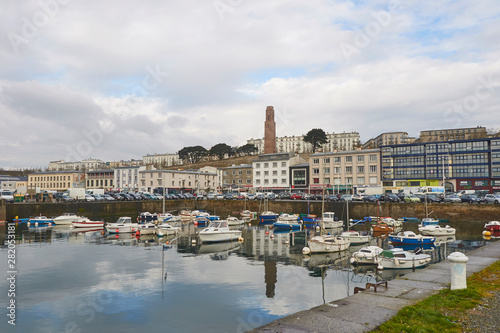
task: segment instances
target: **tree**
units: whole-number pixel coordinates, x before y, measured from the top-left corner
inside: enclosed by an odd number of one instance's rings
[[[252,153],[257,152],[258,149],[256,148],[254,144],[251,144],[249,143],[237,148],[237,152],[238,154],[243,155],[248,155]]]
[[[223,159],[226,154],[231,155],[232,151],[232,148],[228,145],[224,143],[219,143],[210,148],[209,153],[210,156],[216,156],[220,159],[219,160]]]
[[[208,152],[204,147],[200,146],[191,146],[189,147],[185,147],[178,152],[179,158],[185,162],[186,163],[196,163],[200,161],[204,156],[208,155]]]
[[[315,152],[317,148],[324,144],[328,142],[326,133],[321,129],[313,129],[308,132],[304,138],[304,141],[310,143],[313,147],[313,152]]]

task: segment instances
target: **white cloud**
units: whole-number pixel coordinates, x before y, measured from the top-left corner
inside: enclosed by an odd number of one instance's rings
[[[155,1],[72,1],[59,5],[48,20],[37,24],[28,37],[29,27],[45,12],[38,1],[5,2],[0,16],[0,87],[0,118],[9,120],[0,125],[1,166],[45,166],[49,160],[65,158],[68,145],[74,147],[86,137],[81,130],[93,131],[104,121],[113,123],[113,128],[89,154],[105,160],[137,158],[152,152],[175,152],[185,146],[199,144],[208,148],[220,142],[241,146],[248,139],[262,136],[265,107],[275,105],[278,121],[278,135],[300,135],[318,126],[330,132],[359,131],[362,141],[386,131],[401,130],[417,136],[421,129],[477,126],[500,127],[500,120],[492,114],[499,106],[498,89],[471,111],[450,117],[449,108],[474,94],[480,78],[491,75],[500,82],[499,31],[495,28],[500,16],[500,10],[494,1],[451,0],[410,2],[381,0],[364,3],[353,1],[257,1],[223,2],[233,7],[220,16],[211,2],[196,0],[159,3]],[[356,47],[348,62],[340,46],[347,44]],[[383,24],[376,19],[380,11],[391,14]],[[150,68],[162,73],[160,80],[153,80]],[[22,38],[12,47],[13,33]]]

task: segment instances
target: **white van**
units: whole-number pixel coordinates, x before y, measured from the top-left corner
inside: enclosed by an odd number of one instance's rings
[[[5,200],[8,202],[14,202],[14,199],[13,192],[9,190],[3,189],[1,190],[0,191],[0,200],[4,199]]]

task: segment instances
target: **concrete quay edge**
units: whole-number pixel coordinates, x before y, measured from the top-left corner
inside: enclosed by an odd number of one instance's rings
[[[372,288],[354,295],[290,315],[276,320],[250,331],[254,333],[293,333],[316,332],[344,332],[352,333],[372,331],[398,313],[403,307],[411,305],[437,293],[440,289],[449,288],[451,281],[451,263],[447,260],[436,264],[429,266],[388,282],[388,289],[380,285],[375,293]],[[468,252],[467,277],[486,268],[500,259],[500,240],[486,244],[482,247]]]

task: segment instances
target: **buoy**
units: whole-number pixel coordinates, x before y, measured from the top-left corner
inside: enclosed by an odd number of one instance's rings
[[[269,231],[266,230],[265,233],[267,236],[269,233]]]
[[[166,241],[167,246],[170,242],[168,241]]]
[[[137,235],[135,236],[140,236],[140,232],[138,229],[135,234]]]
[[[285,244],[287,244],[288,246],[289,242],[288,239],[287,241],[286,239]]]
[[[485,230],[485,232],[484,230],[482,234],[485,236],[491,236],[491,232],[487,230]]]
[[[274,234],[270,234],[272,235],[269,237],[274,238],[275,237]]]
[[[37,227],[38,226],[38,222],[35,222],[35,226]]]
[[[251,227],[251,223],[248,223],[248,227]]]
[[[307,255],[308,254],[312,253],[311,252],[310,248],[309,247],[305,247],[302,249],[302,253]]]
[[[196,244],[197,240],[196,242],[196,239],[192,239],[191,243],[194,244]]]
[[[383,270],[384,269],[382,265],[380,263],[377,267],[378,270]]]
[[[491,236],[487,235],[485,235],[482,237],[486,240],[491,240]]]
[[[48,223],[48,226],[52,226],[52,223]]]
[[[115,230],[117,234],[119,233],[119,229],[118,228]]]
[[[29,222],[27,222],[27,226],[29,227],[31,223]]]
[[[238,240],[239,242],[243,242],[244,240],[244,238],[243,237],[239,237]]]
[[[316,231],[319,232],[320,231],[320,227],[318,226],[316,226]]]

